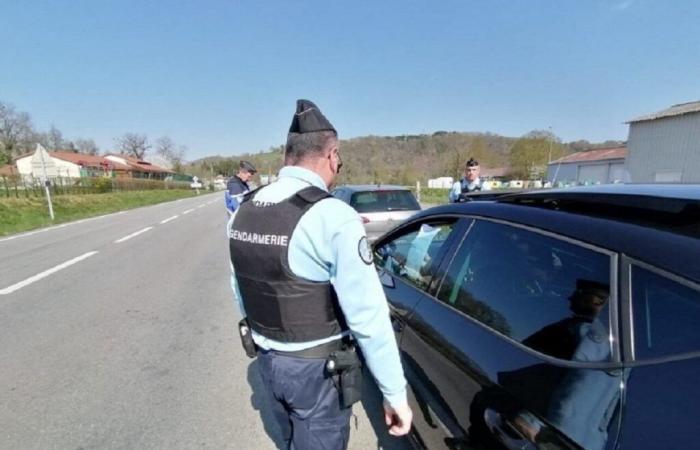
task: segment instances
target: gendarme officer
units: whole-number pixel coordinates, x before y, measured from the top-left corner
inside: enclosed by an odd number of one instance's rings
[[[464,175],[461,179],[453,184],[448,196],[451,203],[454,203],[468,201],[468,193],[491,190],[487,183],[483,183],[479,176],[480,174],[480,167],[478,162],[471,157],[465,166]]]
[[[244,195],[250,191],[248,181],[254,176],[257,171],[252,163],[245,161],[239,161],[239,168],[236,174],[230,178],[227,184],[227,189],[225,193],[225,201],[227,210],[231,213],[237,209]]]
[[[256,356],[266,392],[270,393],[275,417],[291,449],[347,449],[352,402],[358,401],[361,376],[359,350],[383,395],[385,416],[391,435],[404,435],[409,431],[412,419],[406,396],[406,383],[389,317],[388,306],[375,270],[371,253],[360,217],[350,206],[327,193],[341,167],[336,130],[312,102],[299,99],[289,132],[285,150],[285,164],[276,182],[250,193],[229,221],[228,229],[233,273],[231,282],[245,320],[241,324],[241,336],[249,356]]]

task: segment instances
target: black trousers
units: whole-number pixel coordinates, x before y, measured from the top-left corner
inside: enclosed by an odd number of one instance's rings
[[[340,409],[339,393],[332,379],[325,371],[325,359],[316,359],[300,358],[277,354],[273,351],[260,351],[257,356],[261,376],[274,414],[290,450],[314,450],[319,449],[346,450],[349,440],[351,408]]]

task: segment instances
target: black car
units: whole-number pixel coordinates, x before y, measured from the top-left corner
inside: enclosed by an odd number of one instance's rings
[[[420,447],[432,449],[616,449],[667,449],[700,448],[700,436],[697,432],[700,399],[700,185],[615,185],[521,193],[487,201],[440,206],[421,212],[374,244],[375,262],[388,299],[409,386],[409,399],[415,412],[412,440]]]

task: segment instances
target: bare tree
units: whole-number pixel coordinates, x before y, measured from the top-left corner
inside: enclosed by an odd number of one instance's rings
[[[178,173],[181,169],[183,159],[187,149],[187,146],[178,146],[176,149],[176,145],[172,139],[167,136],[163,136],[156,141],[156,153],[168,161],[171,167]]]
[[[175,148],[175,143],[169,136],[164,136],[160,138],[155,142],[155,148],[157,154],[167,158],[171,155]]]
[[[13,105],[6,103],[0,102],[0,164],[6,163],[11,161],[13,157],[25,152],[30,151],[35,138],[35,132],[33,128],[29,114],[22,112],[18,112]]]
[[[88,154],[92,155],[96,155],[99,153],[99,149],[93,139],[87,139],[77,138],[74,143],[75,149],[80,153]]]
[[[54,151],[62,150],[65,144],[61,131],[57,129],[53,124],[50,129],[46,134],[46,138],[47,150]]]
[[[119,151],[128,155],[134,156],[138,159],[143,159],[146,153],[151,147],[145,134],[131,133],[126,133],[122,136],[115,139]]]

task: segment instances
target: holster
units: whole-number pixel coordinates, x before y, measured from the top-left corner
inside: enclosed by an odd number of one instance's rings
[[[355,347],[352,346],[347,349],[333,352],[327,359],[326,368],[329,373],[333,376],[337,376],[337,385],[340,395],[341,408],[348,408],[361,399],[363,377],[361,360]]]
[[[252,336],[252,332],[247,320],[248,319],[243,318],[238,324],[239,334],[241,338],[241,342],[243,347],[246,354],[249,358],[255,358],[257,355],[257,348],[253,340]]]

